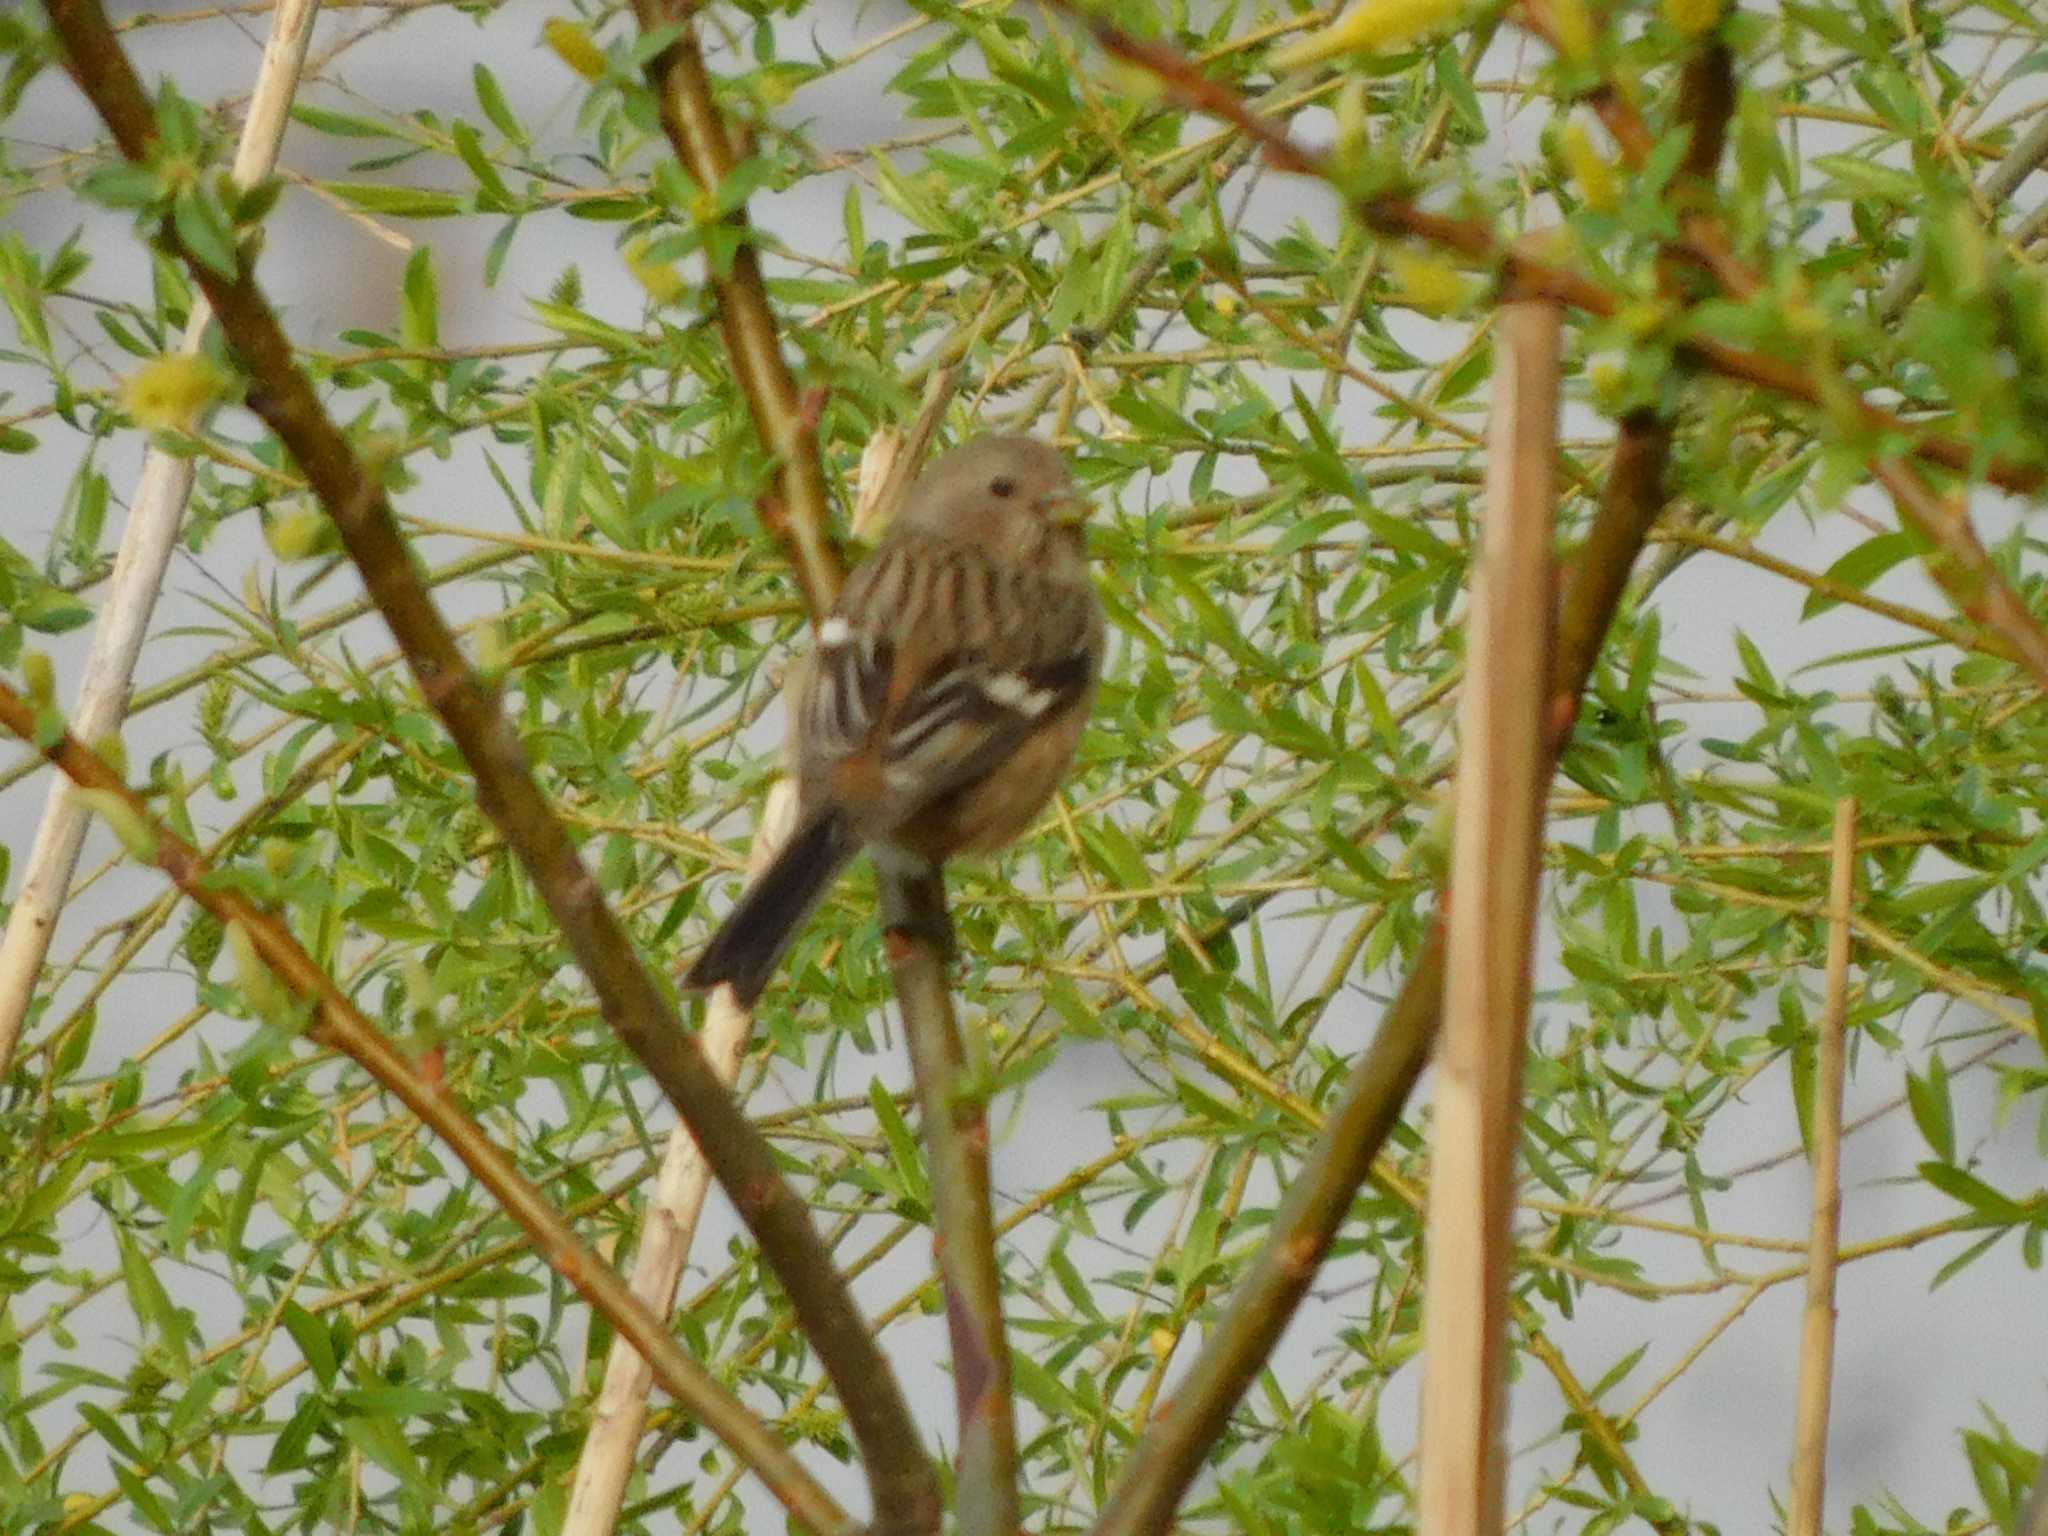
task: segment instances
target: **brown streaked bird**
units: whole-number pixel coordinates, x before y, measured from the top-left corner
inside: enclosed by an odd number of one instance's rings
[[[1096,690],[1105,637],[1101,606],[1086,570],[1083,541],[1086,507],[1057,451],[1031,436],[991,434],[938,458],[915,482],[878,549],[851,576],[791,689],[792,760],[799,790],[796,828],[777,857],[746,892],[683,981],[694,992],[729,983],[742,1003],[752,1005],[805,920],[840,871],[865,846],[886,874],[935,869],[956,855],[988,853],[1021,836],[1047,804],[1071,763]],[[891,910],[885,923],[943,928],[943,915]],[[905,882],[885,879],[885,902]]]

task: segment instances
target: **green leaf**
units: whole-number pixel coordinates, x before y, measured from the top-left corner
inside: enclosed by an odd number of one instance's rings
[[[322,190],[350,205],[369,213],[394,217],[427,219],[451,217],[466,211],[466,200],[457,194],[407,186],[329,181],[318,183]]]
[[[314,106],[303,102],[295,102],[290,110],[293,120],[317,132],[331,136],[362,139],[392,139],[400,137],[389,124],[373,119]]]
[[[193,260],[223,276],[232,278],[238,275],[238,258],[232,230],[221,209],[195,185],[180,188],[172,203],[172,219],[181,247]]]
[[[337,1422],[344,1436],[372,1462],[394,1477],[404,1488],[417,1489],[423,1486],[423,1473],[417,1458],[399,1422],[382,1416],[351,1415],[338,1417]]]
[[[1970,1207],[1986,1220],[2010,1225],[2024,1218],[2025,1212],[2020,1205],[1962,1169],[1946,1163],[1924,1162],[1917,1166],[1921,1178],[1937,1190]]]
[[[407,262],[402,282],[401,332],[406,346],[422,349],[431,349],[439,346],[438,313],[438,292],[431,247],[422,245],[416,248]]]
[[[904,1196],[920,1208],[928,1208],[930,1197],[923,1162],[916,1139],[896,1104],[894,1097],[879,1079],[872,1079],[868,1091],[869,1103],[889,1150],[892,1166]]]
[[[1955,1126],[1947,1075],[1941,1058],[1937,1052],[1930,1060],[1929,1073],[1924,1077],[1910,1072],[1906,1074],[1908,1106],[1915,1124],[1941,1164],[1952,1164],[1955,1156]]]
[[[525,128],[511,108],[495,76],[485,64],[477,63],[472,68],[472,84],[478,104],[488,120],[510,141],[524,148],[529,142]]]
[[[451,125],[450,133],[459,155],[476,180],[483,195],[477,200],[480,209],[505,210],[514,206],[514,199],[498,171],[485,154],[476,131],[466,123],[459,120]]]
[[[1914,557],[1917,552],[1917,542],[1905,532],[1877,535],[1859,544],[1832,563],[1823,574],[1830,580],[1861,591],[1896,566]],[[1814,590],[1809,595],[1802,610],[1802,619],[1811,619],[1837,606],[1840,600]]]

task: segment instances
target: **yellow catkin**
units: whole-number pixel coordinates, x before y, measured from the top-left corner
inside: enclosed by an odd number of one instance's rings
[[[571,69],[585,80],[596,81],[603,78],[607,71],[606,57],[583,24],[563,17],[551,17],[543,26],[543,41]]]
[[[1612,213],[1620,204],[1620,187],[1614,168],[1594,143],[1591,136],[1582,123],[1574,121],[1567,123],[1561,138],[1561,148],[1566,167],[1585,204],[1596,212]]]
[[[1388,254],[1387,267],[1396,294],[1402,303],[1420,312],[1433,315],[1449,314],[1462,308],[1470,298],[1471,288],[1467,276],[1449,263],[1435,257],[1397,249]]]
[[[1163,97],[1165,93],[1165,84],[1151,71],[1112,57],[1104,66],[1104,78],[1114,91],[1120,102],[1134,107],[1147,105]]]
[[[1363,0],[1326,28],[1273,51],[1269,59],[1273,69],[1285,71],[1300,68],[1348,53],[1396,50],[1420,38],[1452,27],[1466,15],[1469,0]]]
[[[303,560],[323,551],[328,542],[330,525],[325,515],[304,506],[273,518],[263,529],[267,544],[280,561],[289,562]]]
[[[226,924],[226,938],[234,961],[238,988],[254,1014],[259,1018],[272,1019],[291,1006],[291,994],[260,954],[254,936],[243,922],[233,921]]]
[[[649,260],[646,255],[650,243],[644,238],[638,238],[628,243],[623,252],[623,258],[632,276],[658,306],[672,305],[682,298],[686,290],[684,279],[672,263]]]
[[[1361,164],[1370,148],[1370,101],[1365,80],[1355,75],[1346,81],[1334,109],[1336,129],[1333,149],[1340,162],[1351,165]]]
[[[53,702],[55,690],[55,673],[53,661],[48,654],[39,650],[31,650],[21,656],[19,666],[28,695],[37,706],[46,707]]]
[[[191,432],[207,409],[225,397],[230,382],[226,374],[211,359],[199,354],[167,354],[150,360],[121,382],[120,402],[137,423],[146,429]]]
[[[1592,14],[1585,0],[1550,0],[1551,31],[1559,54],[1572,63],[1584,62],[1592,56],[1595,46],[1596,30]]]
[[[1689,37],[1702,35],[1718,25],[1724,10],[1724,0],[1662,0],[1662,13],[1667,23],[1680,33]]]

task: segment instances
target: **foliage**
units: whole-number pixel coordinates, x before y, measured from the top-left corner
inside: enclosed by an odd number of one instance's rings
[[[1063,810],[1025,848],[956,873],[963,1015],[986,1045],[1000,1131],[1072,1147],[1071,1173],[1002,1205],[1032,1528],[1083,1527],[1182,1353],[1214,1314],[1435,907],[1490,361],[1485,278],[1370,233],[1051,16],[987,3],[860,20],[855,45],[802,5],[746,2],[708,17],[723,105],[751,128],[752,154],[724,187],[691,185],[661,141],[629,15],[411,6],[326,39],[286,162],[352,163],[249,196],[221,186],[231,109],[163,93],[164,161],[133,170],[101,142],[51,152],[36,124],[68,90],[35,10],[8,16],[0,287],[13,321],[0,440],[63,498],[0,532],[0,665],[55,647],[67,698],[146,426],[198,466],[185,543],[201,661],[144,676],[129,734],[134,778],[399,1036],[445,1058],[448,1084],[590,1236],[629,1248],[661,1131],[536,898],[489,833],[462,764],[333,565],[298,472],[240,409],[140,421],[133,381],[178,343],[194,299],[173,262],[134,260],[127,227],[166,216],[203,260],[229,263],[249,230],[343,207],[352,239],[412,241],[389,324],[326,334],[296,315],[302,362],[388,486],[607,895],[652,957],[690,955],[723,905],[777,757],[775,688],[802,621],[756,513],[772,469],[729,374],[700,280],[738,236],[706,215],[748,203],[835,486],[945,365],[962,373],[944,431],[1029,426],[1066,442],[1099,510],[1092,541],[1117,633],[1110,679]],[[1788,1080],[1787,1154],[1805,1122],[1831,804],[1860,801],[1865,854],[1853,1063],[1859,1089],[1900,1093],[1945,1218],[1862,1244],[1856,1263],[1938,1243],[1941,1280],[1991,1252],[2039,1268],[2048,1197],[1988,1178],[1952,1085],[1989,1064],[2006,1114],[2047,1129],[2042,712],[2035,682],[1913,570],[1928,546],[1858,488],[1878,447],[1845,392],[1938,417],[1987,457],[2047,460],[2041,247],[1970,190],[2031,127],[2048,30],[2020,5],[1813,0],[1723,22],[1743,80],[1717,212],[1764,281],[1746,301],[1660,283],[1680,136],[1667,130],[1698,7],[1591,6],[1584,43],[1554,58],[1489,8],[1442,37],[1275,77],[1267,54],[1328,13],[1124,2],[1121,24],[1175,43],[1308,139],[1335,137],[1342,175],[1533,231],[1624,303],[1569,332],[1562,546],[1590,516],[1616,410],[1651,402],[1679,421],[1666,539],[1608,645],[1553,799],[1548,958],[1531,1071],[1516,1345],[1568,1408],[1517,1430],[1518,1482],[1538,1520],[1596,1531],[1671,1509],[1630,1455],[1685,1384],[1688,1341],[1650,1312],[1622,1361],[1569,1358],[1551,1335],[1620,1300],[1722,1292],[1735,1310],[1804,1272],[1798,1256],[1726,1231],[1758,1159],[1710,1139],[1743,1100]],[[456,1165],[354,1070],[305,1045],[176,896],[95,878],[0,1099],[0,1529],[185,1528],[554,1528],[596,1372],[583,1308]],[[1400,1526],[1411,1518],[1402,1402],[1418,1338],[1423,1147],[1413,1115],[1345,1229],[1314,1356],[1288,1355],[1241,1407],[1186,1528],[1266,1534]],[[929,1194],[904,1111],[869,886],[851,881],[811,926],[763,1009],[745,1078],[795,1096],[763,1116],[846,1262],[923,1253]],[[827,1458],[847,1454],[843,1428],[750,1249],[700,1261],[677,1320],[685,1345]],[[664,1416],[630,1515],[644,1529],[741,1530],[725,1455]],[[1795,665],[1678,591],[1691,556],[1799,586],[1822,653]],[[1965,1463],[1981,1503],[1947,1528],[2010,1522],[2039,1442],[1988,1417],[1925,1453]],[[350,63],[430,25],[471,48],[468,93],[424,110]],[[1702,334],[1813,369],[1821,410],[1686,371],[1674,354]],[[613,272],[560,265],[546,293],[511,291],[506,267],[584,224],[617,234]],[[1627,176],[1578,99],[1619,79],[1663,136]],[[817,103],[872,89],[882,61],[901,136],[843,153]],[[2043,555],[2024,520],[1991,544],[1997,569],[2036,607]],[[537,101],[491,67],[540,45],[556,81]],[[1936,1526],[1859,1487],[1859,1531]],[[915,1318],[937,1295],[906,1270],[870,1314]],[[6,854],[27,855],[28,767],[10,770]],[[496,339],[444,344],[455,294]],[[1919,303],[1887,297],[1909,262],[1925,271]],[[1116,1056],[1112,1087],[1061,1068]]]

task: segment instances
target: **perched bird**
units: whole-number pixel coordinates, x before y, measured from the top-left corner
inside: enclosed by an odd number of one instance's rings
[[[780,853],[748,890],[683,981],[693,992],[728,983],[746,1005],[757,998],[799,928],[843,867],[865,846],[883,874],[885,923],[948,941],[943,912],[919,912],[904,894],[954,855],[991,852],[1020,836],[1046,805],[1069,766],[1093,700],[1103,651],[1103,613],[1086,569],[1082,533],[1087,509],[1057,451],[1028,435],[993,435],[971,441],[938,459],[914,483],[875,554],[852,572],[832,613],[817,627],[814,650],[791,683],[792,760],[797,782],[797,825]]]

